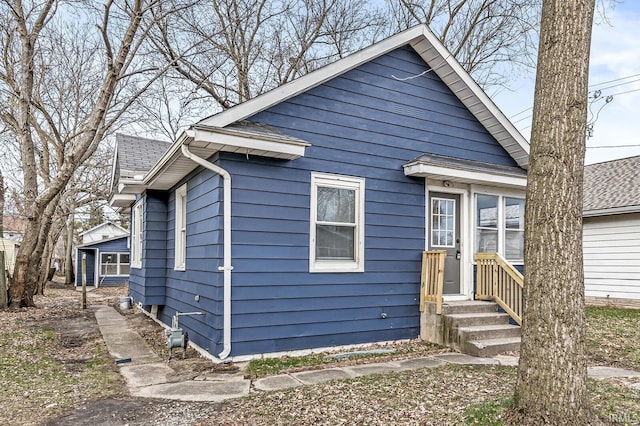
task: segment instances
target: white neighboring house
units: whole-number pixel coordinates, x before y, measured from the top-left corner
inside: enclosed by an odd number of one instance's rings
[[[640,307],[640,155],[586,166],[584,180],[583,237],[585,292],[587,303],[598,304],[608,304],[620,306]]]
[[[20,244],[15,241],[8,239],[4,238],[0,238],[0,251],[4,252],[4,269],[9,276],[12,276],[15,264],[16,256]]]
[[[111,222],[105,222],[79,234],[82,239],[82,245],[87,244],[107,239],[110,239],[129,235],[129,231]]]

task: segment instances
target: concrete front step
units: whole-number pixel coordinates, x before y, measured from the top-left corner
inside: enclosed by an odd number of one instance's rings
[[[445,324],[450,325],[454,328],[488,325],[494,325],[509,324],[509,315],[505,313],[499,313],[494,311],[492,312],[469,313],[453,314],[449,314],[445,315]]]
[[[455,302],[445,302],[442,307],[442,313],[445,315],[455,314],[472,313],[488,313],[497,311],[497,304],[493,302],[485,301],[459,301]]]
[[[508,324],[499,324],[497,325],[485,325],[462,327],[457,328],[460,341],[481,340],[502,338],[521,337],[521,330],[519,326]]]
[[[521,341],[520,337],[510,337],[508,338],[491,339],[481,340],[470,340],[461,342],[461,351],[472,356],[485,357],[491,357],[506,352],[519,350]]]

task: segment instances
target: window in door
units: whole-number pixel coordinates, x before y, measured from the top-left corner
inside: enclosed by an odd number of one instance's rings
[[[455,200],[433,197],[431,200],[431,247],[455,247]]]

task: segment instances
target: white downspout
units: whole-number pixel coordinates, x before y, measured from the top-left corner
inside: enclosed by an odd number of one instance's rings
[[[233,269],[231,262],[231,175],[224,169],[196,155],[189,151],[188,146],[185,139],[181,146],[181,150],[183,155],[201,166],[218,174],[223,178],[223,266],[219,266],[218,270],[223,271],[223,350],[218,356],[219,359],[225,359],[231,352],[231,273]]]

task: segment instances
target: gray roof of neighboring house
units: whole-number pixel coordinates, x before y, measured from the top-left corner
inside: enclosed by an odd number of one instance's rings
[[[584,199],[583,210],[585,216],[593,216],[640,211],[640,156],[626,158],[589,165],[585,167],[584,176]]]
[[[117,150],[117,165],[119,169],[121,177],[132,177],[138,174],[144,174],[151,169],[168,149],[172,145],[167,142],[127,135],[116,134]]]

